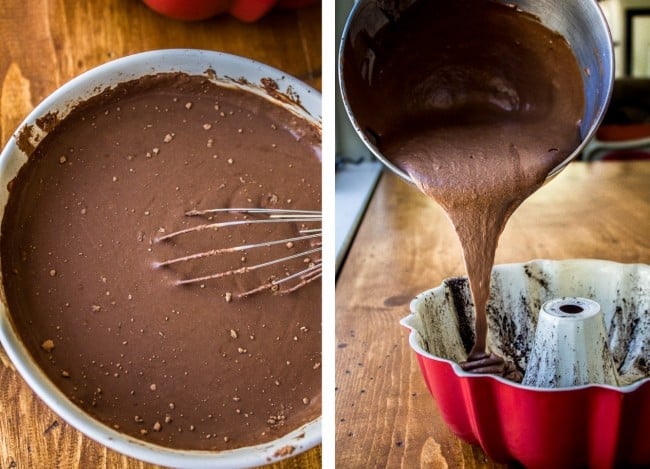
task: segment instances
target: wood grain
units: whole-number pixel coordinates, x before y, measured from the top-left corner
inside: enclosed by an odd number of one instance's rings
[[[149,10],[142,2],[135,0],[95,0],[88,2],[69,0],[3,0],[0,19],[0,143],[4,146],[19,124],[35,105],[64,83],[87,70],[110,60],[141,51],[166,48],[193,48],[217,50],[247,57],[273,66],[304,81],[319,90],[321,85],[321,16],[320,5],[298,10],[273,11],[257,23],[245,24],[225,14],[206,21],[186,23],[165,18]],[[117,468],[154,467],[113,452],[85,437],[48,409],[33,393],[15,371],[0,347],[0,469],[41,467],[64,468],[70,467]],[[276,468],[321,467],[321,450],[320,446],[272,467]]]
[[[408,314],[408,304],[416,293],[437,285],[446,277],[464,274],[460,247],[452,227],[441,208],[393,174],[384,174],[374,195],[337,282],[336,293],[336,434],[337,466],[349,468],[383,467],[488,468],[503,467],[488,459],[480,449],[460,441],[446,426],[422,379],[415,357],[408,345],[406,332],[398,324],[399,319]],[[553,181],[536,193],[515,213],[502,236],[496,257],[496,263],[521,262],[536,258],[600,258],[623,262],[650,262],[650,162],[609,163],[573,163]]]

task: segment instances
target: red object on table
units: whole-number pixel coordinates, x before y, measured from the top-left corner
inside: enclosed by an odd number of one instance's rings
[[[244,22],[255,22],[270,11],[273,7],[288,8],[298,8],[317,3],[319,0],[143,0],[143,2],[156,12],[175,19],[191,21],[206,19],[219,14],[227,13]]]

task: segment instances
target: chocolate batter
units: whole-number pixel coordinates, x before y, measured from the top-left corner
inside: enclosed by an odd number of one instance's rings
[[[309,246],[296,243],[214,257],[158,269],[155,262],[210,249],[295,236],[300,226],[294,223],[227,228],[185,235],[163,242],[154,242],[162,234],[207,221],[183,215],[187,210],[226,207],[263,207],[320,210],[321,178],[320,131],[309,123],[251,93],[215,85],[204,78],[178,74],[160,74],[123,84],[79,105],[41,142],[11,185],[10,198],[2,223],[1,256],[6,299],[15,327],[38,363],[51,379],[77,405],[106,424],[135,437],[173,448],[223,450],[270,441],[319,416],[321,408],[321,286],[318,280],[286,296],[265,292],[238,300],[236,294],[303,267],[316,259],[299,259],[270,269],[183,286],[174,284],[180,279],[228,270],[295,253]]]
[[[543,184],[550,171],[570,155],[580,142],[579,125],[584,106],[581,72],[569,45],[562,37],[546,28],[535,18],[512,7],[484,0],[418,1],[395,20],[395,15],[373,38],[360,34],[350,37],[345,59],[344,76],[351,108],[358,121],[388,159],[408,173],[419,188],[443,206],[452,222],[461,242],[476,312],[475,342],[464,368],[480,372],[508,373],[503,360],[486,350],[487,327],[485,309],[489,293],[490,275],[499,236],[512,212],[532,193]],[[357,53],[365,49],[369,50],[360,61]]]

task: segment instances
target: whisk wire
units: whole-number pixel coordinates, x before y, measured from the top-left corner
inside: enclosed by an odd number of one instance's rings
[[[216,279],[235,274],[245,273],[267,267],[279,263],[306,256],[315,252],[319,252],[322,248],[315,248],[310,250],[298,253],[288,256],[257,264],[250,266],[245,266],[240,268],[209,275],[193,278],[180,280],[176,282],[178,285],[182,285],[201,282],[209,280]]]
[[[311,217],[301,217],[299,218],[275,218],[256,220],[237,220],[225,222],[218,222],[199,225],[183,229],[157,237],[156,240],[158,242],[167,240],[184,234],[206,230],[223,228],[232,226],[252,224],[272,223],[301,222],[312,222],[317,220]]]
[[[304,224],[309,223],[320,222],[322,218],[321,212],[317,211],[285,209],[250,208],[218,208],[202,210],[190,210],[185,212],[185,216],[206,216],[211,220],[213,215],[221,213],[235,213],[247,215],[263,215],[267,218],[245,219],[206,223],[175,231],[156,238],[154,242],[163,242],[185,234],[211,229],[216,230],[227,227],[264,223],[303,223],[298,236],[277,240],[272,240],[224,248],[219,248],[166,260],[156,263],[156,267],[163,267],[231,252],[237,252],[283,244],[291,244],[310,240],[311,248],[294,254],[251,265],[211,274],[176,281],[177,286],[199,283],[234,275],[243,274],[303,257],[309,262],[305,268],[282,277],[271,276],[268,281],[250,290],[237,294],[237,298],[243,298],[269,289],[278,294],[289,294],[320,278],[322,274],[322,258],[311,259],[310,256],[322,250],[322,243],[314,240],[321,237],[322,228],[309,228]],[[280,287],[292,280],[297,282],[286,288]]]
[[[212,209],[199,210],[195,209],[185,212],[185,215],[189,216],[204,215],[215,213],[260,213],[273,215],[292,214],[299,214],[312,215],[318,218],[322,218],[322,213],[319,211],[306,210],[288,209],[260,208],[216,208]]]
[[[301,281],[297,283],[293,286],[287,289],[276,291],[280,294],[289,294],[316,280],[322,276],[322,264],[319,263],[311,267],[309,267],[288,277],[278,280],[272,280],[265,284],[263,284],[258,287],[248,291],[238,294],[238,298],[243,298],[252,294],[273,288],[293,278],[300,277]]]
[[[316,238],[321,236],[320,232],[318,232],[296,237],[258,243],[237,246],[225,248],[214,249],[198,253],[180,257],[166,260],[156,264],[157,267],[161,267],[181,262],[190,261],[225,253],[234,252],[238,252],[263,247],[267,247],[280,244],[284,244],[306,240]]]

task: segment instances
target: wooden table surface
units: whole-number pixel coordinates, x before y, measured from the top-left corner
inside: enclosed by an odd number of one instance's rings
[[[165,48],[196,48],[222,51],[248,57],[278,68],[304,81],[319,90],[321,86],[321,6],[292,11],[273,11],[257,23],[244,24],[226,14],[207,21],[187,23],[167,19],[151,11],[138,0],[3,0],[0,16],[0,143],[4,146],[22,119],[44,98],[61,85],[84,71],[110,60],[141,51]],[[0,469],[21,468],[65,468],[69,467],[100,468],[152,467],[110,450],[85,437],[48,409],[35,395],[13,369],[0,346]],[[321,446],[272,466],[276,468],[321,467]]]
[[[485,468],[505,467],[488,460],[480,448],[470,446],[454,436],[446,426],[422,379],[415,357],[408,346],[407,333],[397,322],[408,313],[408,302],[419,292],[438,285],[445,277],[464,275],[461,251],[452,228],[441,209],[412,186],[391,174],[383,174],[337,281],[336,294],[336,445],[337,467],[354,468],[380,467]],[[533,259],[598,258],[629,263],[650,263],[650,162],[573,163],[555,179],[527,200],[513,216],[500,239],[495,263],[520,262]]]

